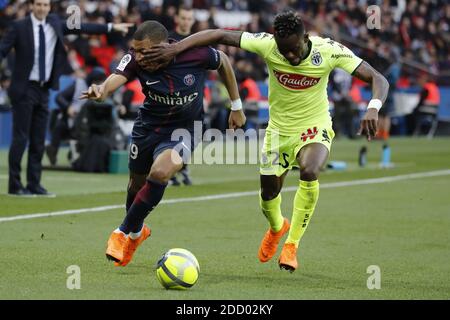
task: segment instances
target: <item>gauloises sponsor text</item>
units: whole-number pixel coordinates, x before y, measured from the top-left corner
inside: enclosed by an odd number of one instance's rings
[[[288,73],[275,70],[273,70],[274,74],[277,79],[279,83],[288,88],[296,90],[306,89],[315,85],[320,81],[320,78],[311,77],[299,74]]]

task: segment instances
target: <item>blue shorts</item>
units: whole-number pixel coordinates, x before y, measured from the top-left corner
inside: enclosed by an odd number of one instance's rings
[[[156,132],[154,129],[138,127],[134,126],[133,130],[129,153],[129,171],[138,174],[148,174],[153,163],[159,154],[168,149],[173,149],[177,151],[183,160],[184,164],[188,162],[192,153],[199,142],[194,140],[194,131],[186,129],[175,129],[172,131],[162,133]]]

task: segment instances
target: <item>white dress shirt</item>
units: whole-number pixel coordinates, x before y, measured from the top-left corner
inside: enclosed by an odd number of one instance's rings
[[[31,17],[33,29],[34,43],[34,62],[32,70],[30,74],[29,80],[39,81],[39,25],[43,23],[43,28],[45,36],[46,53],[45,64],[45,82],[47,82],[50,78],[54,61],[54,57],[57,40],[57,36],[55,31],[52,26],[45,21],[41,21],[36,18],[32,12]]]

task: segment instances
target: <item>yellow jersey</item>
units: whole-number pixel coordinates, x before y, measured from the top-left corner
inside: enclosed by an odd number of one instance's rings
[[[252,33],[244,32],[241,37],[240,47],[245,50],[256,53],[264,59],[268,67],[269,79],[269,130],[277,130],[282,135],[291,135],[298,134],[298,128],[320,124],[331,124],[327,91],[328,78],[331,71],[335,68],[340,68],[351,74],[360,64],[362,60],[346,47],[339,43],[328,38],[313,36],[309,37],[311,44],[310,54],[297,66],[292,66],[279,51],[273,35],[268,33]]]

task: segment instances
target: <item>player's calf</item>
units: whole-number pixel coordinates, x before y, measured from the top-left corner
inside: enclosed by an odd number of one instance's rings
[[[138,174],[131,172],[130,171],[130,176],[128,185],[127,190],[126,207],[126,211],[127,213],[133,203],[135,198],[137,194],[140,190],[145,184],[147,175]]]
[[[267,201],[268,201],[272,200],[276,198],[280,192],[280,190],[273,189],[267,188],[262,188],[261,191],[261,196],[262,200]]]
[[[120,230],[126,234],[128,234],[131,232],[138,232],[141,228],[144,220],[147,216],[158,204],[162,198],[167,184],[159,183],[160,182],[148,179],[145,184],[137,194],[131,206],[128,211],[126,216],[121,226],[120,225]]]
[[[180,169],[182,165],[178,165],[172,161],[173,154],[171,149],[167,149],[157,156],[150,170],[150,173],[145,182],[144,186],[140,189],[128,211],[126,216],[120,228],[120,230],[127,234],[131,232],[137,232],[141,228],[145,218],[158,204],[162,198],[168,181],[172,175]],[[175,155],[175,161],[177,155]]]

